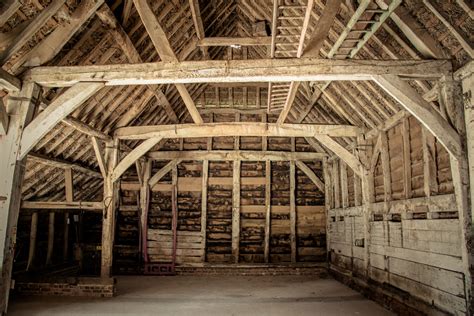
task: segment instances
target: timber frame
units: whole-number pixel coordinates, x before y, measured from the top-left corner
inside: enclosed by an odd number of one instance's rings
[[[471,303],[471,240],[472,204],[474,197],[474,162],[472,94],[472,60],[459,70],[430,35],[420,34],[415,27],[417,23],[400,1],[376,1],[380,9],[370,9],[370,1],[360,1],[358,8],[350,8],[342,1],[331,1],[331,6],[308,0],[299,12],[289,16],[282,11],[289,9],[273,0],[267,11],[255,13],[272,21],[270,35],[254,35],[242,30],[239,37],[216,34],[205,28],[198,0],[188,0],[192,18],[193,38],[189,47],[177,46],[153,6],[146,0],[125,1],[121,23],[115,16],[114,8],[99,0],[87,2],[70,16],[74,24],[63,25],[6,71],[0,68],[0,86],[8,97],[8,107],[0,97],[0,171],[2,184],[0,188],[2,281],[1,308],[6,311],[11,279],[16,226],[21,208],[33,212],[31,244],[35,244],[38,210],[51,210],[47,264],[51,261],[54,232],[54,210],[63,210],[66,223],[72,211],[102,212],[101,278],[111,277],[117,211],[120,207],[119,190],[125,188],[140,191],[140,247],[146,247],[146,231],[151,192],[160,186],[159,181],[171,171],[174,183],[160,187],[175,193],[184,182],[177,174],[177,166],[185,160],[202,160],[202,216],[201,237],[205,240],[207,185],[212,180],[208,173],[211,161],[232,161],[232,262],[239,263],[241,188],[247,180],[241,176],[242,162],[261,161],[265,163],[265,225],[264,261],[269,262],[271,206],[271,161],[289,162],[291,262],[297,262],[295,174],[301,170],[326,197],[326,214],[332,215],[356,213],[363,218],[364,252],[362,256],[368,279],[371,262],[369,248],[371,218],[381,209],[374,199],[374,174],[380,160],[384,178],[384,205],[387,211],[392,203],[388,130],[402,122],[404,149],[409,154],[408,117],[414,117],[423,127],[423,158],[435,156],[435,138],[449,154],[455,202],[462,231],[461,264],[455,268],[464,275],[466,304]],[[61,62],[45,66],[47,62],[73,55],[72,51],[57,55],[79,28],[95,13],[107,30],[103,42],[109,41],[112,34],[123,54],[118,63],[106,63],[116,53],[115,48],[107,50],[95,65],[89,62],[93,54],[76,66]],[[64,174],[66,193],[62,202],[22,199],[21,185],[25,172],[26,159],[61,170]],[[3,65],[12,58],[33,34],[33,27],[41,27],[64,5],[64,1],[55,1],[29,25],[19,30],[18,41],[10,43],[0,56]],[[119,104],[126,97],[106,94],[118,91],[139,101],[117,117],[113,117],[100,128],[84,122],[81,118],[97,115],[101,100]],[[93,156],[77,146],[67,145],[81,153],[64,158],[51,156],[58,143],[44,154],[41,149],[57,139],[65,125],[68,133],[88,142]],[[95,179],[91,188],[103,187],[100,201],[91,201],[92,193],[76,200],[72,187],[78,177]],[[161,150],[166,140],[184,140],[206,138],[206,150]],[[429,0],[424,4],[449,30],[472,59],[472,47]],[[149,40],[146,57],[140,55],[129,19],[133,11],[137,28],[142,27]],[[362,16],[377,10],[382,14],[369,30],[357,29]],[[268,138],[281,138],[291,140],[291,151],[268,149]],[[401,49],[394,51],[375,35],[379,29],[394,37]],[[262,138],[261,150],[241,149],[244,136]],[[233,149],[213,149],[213,138],[233,137]],[[322,162],[324,177],[320,178],[306,163],[317,160]],[[411,168],[404,166],[406,198],[410,200]],[[132,167],[137,169],[138,184],[121,180]],[[354,208],[349,207],[348,171],[353,176]],[[411,47],[384,21],[392,19],[410,42]],[[242,89],[244,108],[233,107],[236,89]],[[303,139],[310,148],[306,151],[296,151],[295,138]],[[423,171],[426,179],[437,172],[426,162]],[[157,161],[168,163],[157,172],[152,174],[152,164]],[[221,91],[226,91],[231,106],[222,107]],[[249,91],[255,89],[255,108],[249,107]],[[382,47],[382,53],[373,53],[368,44],[373,42]],[[213,120],[219,114],[232,116],[232,122]],[[213,107],[206,98],[205,89],[214,91]],[[434,189],[428,180],[423,188],[428,198]],[[336,17],[340,8],[348,17],[344,24]],[[0,26],[13,14],[6,10],[0,17]],[[235,47],[242,50],[241,59],[232,59]],[[332,19],[342,31],[336,35],[331,27]],[[351,32],[362,33],[362,37],[355,40],[348,37]],[[244,121],[249,115],[261,116],[258,121]],[[341,44],[351,42],[355,44],[349,51]],[[34,252],[31,247],[28,268],[32,265]],[[331,35],[331,46],[326,46],[326,33]],[[286,36],[294,39],[287,43],[278,42]],[[48,101],[41,91],[49,91]],[[147,253],[143,252],[144,263],[148,261]],[[241,11],[250,11],[248,3]],[[303,22],[298,26],[292,19]],[[69,253],[65,242],[64,253]]]

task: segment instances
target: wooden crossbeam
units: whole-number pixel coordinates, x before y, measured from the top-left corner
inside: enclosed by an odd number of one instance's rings
[[[265,37],[210,37],[204,38],[199,41],[197,45],[200,46],[207,46],[205,47],[212,46],[264,46],[271,45],[271,37],[263,36]]]
[[[164,138],[186,138],[209,137],[238,136],[252,136],[259,137],[263,136],[272,137],[314,137],[318,135],[326,135],[336,137],[354,137],[360,134],[361,130],[357,126],[343,125],[328,125],[306,124],[284,124],[248,122],[232,122],[228,123],[216,123],[194,124],[163,125],[151,126],[136,126],[119,128],[115,132],[115,138],[132,140],[135,139]]]
[[[20,204],[22,209],[47,210],[94,210],[98,211],[103,209],[103,202],[97,202],[79,201],[69,202],[63,201],[65,202],[45,201],[24,201]]]
[[[432,79],[451,74],[452,69],[451,62],[446,60],[413,60],[409,61],[397,60],[339,60],[308,58],[298,59],[222,60],[145,63],[141,64],[123,64],[49,67],[37,67],[30,70],[24,75],[24,80],[30,80],[47,87],[57,87],[70,86],[80,81],[93,82],[103,82],[107,85],[137,85],[152,84],[226,82],[279,82],[298,81],[371,80],[373,75],[398,75],[413,79]]]
[[[258,151],[236,150],[214,150],[210,151],[200,150],[194,150],[192,151],[156,151],[147,153],[147,157],[154,160],[171,160],[175,159],[192,160],[230,161],[238,160],[253,161],[282,161],[305,160],[321,160],[328,156],[324,153],[304,152],[295,152],[273,151]]]
[[[99,83],[79,83],[70,88],[60,95],[26,127],[23,133],[21,141],[21,146],[20,159],[26,156],[27,154],[41,139],[45,135],[58,123],[82,104],[91,96],[103,87],[103,83]]]
[[[178,59],[175,54],[168,39],[164,30],[160,24],[146,0],[133,0],[134,4],[151,39],[162,61],[167,62],[178,62]],[[175,84],[189,112],[195,123],[199,124],[203,122],[202,118],[199,113],[186,87],[181,84]]]
[[[390,75],[386,75],[382,76],[375,76],[374,79],[380,86],[382,88],[399,102],[403,107],[420,121],[445,147],[454,157],[460,157],[462,154],[462,149],[460,136],[442,116],[438,112],[434,111],[430,104],[423,99],[421,95],[407,83],[401,80],[398,76]]]

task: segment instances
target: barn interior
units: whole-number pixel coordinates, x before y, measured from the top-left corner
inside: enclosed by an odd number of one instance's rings
[[[0,249],[1,258],[0,311],[20,315],[74,313],[86,306],[79,298],[94,299],[86,305],[91,315],[129,310],[129,314],[180,313],[312,314],[316,309],[327,315],[345,311],[371,315],[398,314],[461,315],[472,314],[472,202],[474,198],[474,108],[473,104],[474,6],[470,0],[181,0],[159,1],[135,0],[5,0],[0,3]]]

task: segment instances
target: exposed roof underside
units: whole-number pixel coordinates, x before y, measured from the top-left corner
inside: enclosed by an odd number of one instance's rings
[[[149,2],[178,60],[289,58],[312,56],[323,58],[386,59],[415,59],[444,58],[453,59],[454,67],[458,68],[471,59],[474,28],[473,13],[468,1],[405,0],[351,58],[351,48],[363,35],[368,23],[357,23],[333,56],[332,51],[343,30],[357,13],[358,1],[341,1],[322,41],[317,42],[317,51],[309,51],[319,30],[325,27],[322,16],[330,14],[326,8],[332,1],[316,0],[308,17],[306,0],[282,0],[276,25],[273,53],[270,45],[252,46],[212,46],[205,48],[197,45],[202,35],[198,34],[190,5],[198,2],[205,38],[218,37],[272,37],[273,0],[218,0],[202,1],[175,0]],[[11,11],[5,23],[4,15],[0,16],[0,39],[1,61],[5,70],[17,76],[34,65],[78,65],[131,63],[160,61],[160,57],[132,1],[69,1],[7,0],[1,11]],[[187,84],[186,88],[201,114],[205,122],[235,120],[234,112],[243,114],[240,120],[260,121],[261,115],[269,111],[268,122],[277,122],[291,89],[295,89],[293,102],[286,119],[287,123],[345,124],[359,126],[367,131],[378,128],[401,111],[401,106],[372,82],[358,81],[339,81],[335,82],[304,82],[294,87],[290,83],[271,86],[271,97],[268,84]],[[193,122],[188,110],[175,85],[160,86],[116,86],[103,88],[80,107],[70,116],[106,134],[111,134],[117,127]],[[48,133],[32,151],[37,154],[70,162],[94,170],[99,170],[90,136],[62,122]],[[22,192],[25,200],[64,200],[64,171],[30,156]],[[102,198],[102,178],[88,173],[76,172],[74,176],[75,200],[94,200]],[[430,97],[436,87],[429,81],[414,81],[410,84],[439,111],[440,105]],[[48,39],[59,51],[50,54],[53,58],[42,58],[38,52]],[[372,0],[359,20],[373,20],[379,7]],[[60,89],[43,89],[43,104],[47,104],[61,93]],[[350,138],[337,138],[341,145],[348,146],[354,141]],[[126,142],[127,147],[134,148],[139,142]],[[71,36],[63,37],[57,35],[69,32]],[[383,6],[384,0],[376,0],[378,4]]]

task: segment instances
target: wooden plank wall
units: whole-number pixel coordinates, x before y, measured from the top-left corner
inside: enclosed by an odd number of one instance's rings
[[[408,118],[373,141],[373,154],[371,158],[373,173],[371,184],[373,188],[372,205],[369,217],[369,240],[365,241],[364,228],[364,207],[356,205],[355,200],[359,200],[354,194],[354,173],[347,171],[348,189],[344,188],[343,176],[333,167],[339,161],[329,161],[328,166],[331,173],[332,192],[336,192],[329,206],[329,230],[328,237],[331,269],[344,273],[351,272],[353,277],[368,278],[379,284],[387,284],[435,307],[456,314],[465,314],[466,308],[462,255],[461,230],[452,183],[449,156],[445,149],[413,118]],[[365,246],[369,244],[369,271],[365,269],[364,260]],[[349,196],[347,208],[342,204],[345,189]]]

